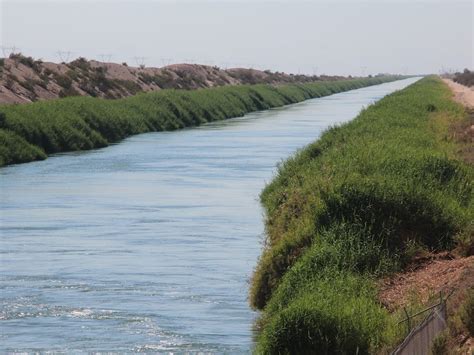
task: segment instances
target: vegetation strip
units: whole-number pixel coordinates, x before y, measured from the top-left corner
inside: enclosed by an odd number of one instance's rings
[[[460,72],[454,74],[453,80],[458,83],[464,85],[468,87],[473,87],[474,85],[474,72],[471,71],[467,69],[465,69],[462,73]]]
[[[275,86],[269,85],[252,85],[230,86],[190,91],[178,90],[163,90],[116,100],[109,100],[87,97],[73,97],[21,105],[10,105],[0,106],[0,166],[43,159],[52,153],[99,148],[132,135],[146,132],[173,130],[191,126],[195,126],[208,122],[241,116],[249,112],[277,107],[327,95],[399,79],[401,77],[377,77],[371,78]]]
[[[377,300],[376,280],[382,276],[401,270],[412,260],[415,251],[421,248],[440,251],[463,245],[470,249],[474,216],[473,167],[458,157],[459,144],[449,135],[449,127],[467,117],[463,107],[452,101],[450,91],[437,77],[427,77],[403,90],[390,95],[366,109],[354,121],[329,129],[319,140],[303,149],[281,166],[275,178],[262,192],[261,200],[266,212],[266,241],[264,250],[253,276],[250,294],[251,306],[264,311],[258,325],[262,328],[256,349],[258,353],[301,354],[310,353],[316,349],[322,354],[347,353],[372,353],[393,348],[403,336],[395,318]]]

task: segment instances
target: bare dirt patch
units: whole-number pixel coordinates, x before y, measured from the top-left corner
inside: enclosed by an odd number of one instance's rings
[[[300,83],[324,80],[339,80],[345,78],[334,76],[317,76],[295,75],[278,72],[264,71],[243,68],[223,69],[217,67],[197,64],[175,64],[159,68],[141,66],[137,67],[130,66],[125,63],[107,63],[79,58],[67,63],[57,63],[45,62],[18,54],[13,54],[8,58],[0,58],[0,104],[17,103],[23,103],[41,100],[47,100],[61,97],[81,95],[113,99],[130,96],[140,92],[157,91],[163,89],[195,89],[229,85],[254,84],[269,84],[276,85],[288,83]]]
[[[460,103],[469,108],[474,109],[474,88],[465,86],[457,83],[449,79],[443,79],[444,82],[450,87],[453,92],[454,96],[454,100]]]
[[[462,258],[457,258],[449,252],[434,254],[416,259],[404,272],[395,274],[380,281],[380,288],[379,297],[381,301],[389,310],[393,311],[408,304],[414,297],[423,303],[427,303],[431,296],[439,294],[440,290],[444,294],[448,294],[453,290],[470,285],[474,285],[474,256]]]
[[[463,160],[472,165],[474,165],[474,109],[468,109],[466,119],[459,122],[454,123],[450,128],[450,132],[455,141],[459,143],[459,147],[458,154]]]
[[[474,87],[468,87],[455,82],[452,80],[444,77],[443,80],[449,87],[453,94],[453,99],[457,102],[465,106],[467,114],[466,119],[456,122],[452,124],[449,131],[450,135],[459,145],[458,155],[468,163],[474,165]]]
[[[474,285],[474,256],[470,256],[465,258],[457,258],[450,253],[445,252],[416,259],[404,272],[396,274],[382,280],[380,290],[379,297],[382,303],[390,310],[395,310],[408,304],[413,297],[417,298],[422,302],[427,302],[432,295],[439,294],[440,291],[446,293],[461,286]]]
[[[460,354],[464,355],[473,354],[474,346],[474,340],[460,318],[468,298],[468,290],[474,288],[474,256],[464,257],[456,257],[448,252],[429,254],[423,257],[416,258],[409,268],[403,272],[388,277],[380,281],[379,299],[390,312],[395,312],[406,306],[410,309],[414,302],[427,306],[432,305],[441,293],[444,298],[449,295],[447,302],[448,323],[446,332],[447,336],[446,344],[447,354]]]

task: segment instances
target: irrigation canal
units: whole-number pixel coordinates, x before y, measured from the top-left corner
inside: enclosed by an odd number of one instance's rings
[[[278,163],[318,137],[326,127],[353,119],[362,108],[390,93],[417,81],[413,78],[333,95],[277,109],[249,114],[243,117],[172,132],[142,134],[100,150],[60,154],[43,161],[0,168],[0,351],[39,352],[109,351],[249,353],[253,342],[252,325],[257,315],[249,309],[247,301],[248,281],[262,246],[263,218],[258,199],[259,193],[275,172]]]

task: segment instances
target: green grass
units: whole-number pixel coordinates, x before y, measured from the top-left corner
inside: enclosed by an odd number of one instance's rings
[[[399,79],[396,77],[373,78],[276,86],[266,85],[253,85],[231,86],[190,91],[178,90],[166,90],[138,95],[118,100],[106,100],[88,97],[71,97],[20,105],[0,105],[0,166],[46,158],[48,154],[67,151],[82,150],[103,147],[132,135],[146,132],[172,130],[243,115],[249,112],[267,109],[348,90]]]
[[[441,250],[452,248],[456,235],[466,230],[474,217],[473,179],[474,169],[457,158],[457,144],[449,139],[448,128],[454,121],[465,118],[464,109],[452,101],[449,89],[437,78],[429,77],[387,97],[366,109],[353,121],[325,132],[319,140],[299,152],[280,167],[276,177],[262,192],[261,200],[266,212],[266,244],[251,282],[250,301],[252,306],[263,311],[259,324],[262,328],[257,347],[257,353],[306,354],[318,349],[320,354],[371,353],[391,345],[402,336],[395,320],[377,301],[375,281],[378,277],[402,269],[410,260],[414,243],[426,249]]]

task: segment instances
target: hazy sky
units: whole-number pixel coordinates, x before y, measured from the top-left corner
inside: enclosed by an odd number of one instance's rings
[[[172,62],[195,62],[226,67],[243,66],[299,73],[355,74],[384,72],[413,73],[437,73],[441,68],[452,69],[473,68],[474,5],[472,1],[294,1],[269,1],[261,0],[245,1],[208,1],[204,0],[184,1],[142,0],[138,1],[10,0],[0,0],[1,23],[0,44],[6,47],[17,46],[24,54],[59,62],[58,51],[72,52],[71,58],[82,56],[92,59],[107,59],[111,54],[111,61],[128,63],[134,65],[142,61],[148,66],[159,66]]]

